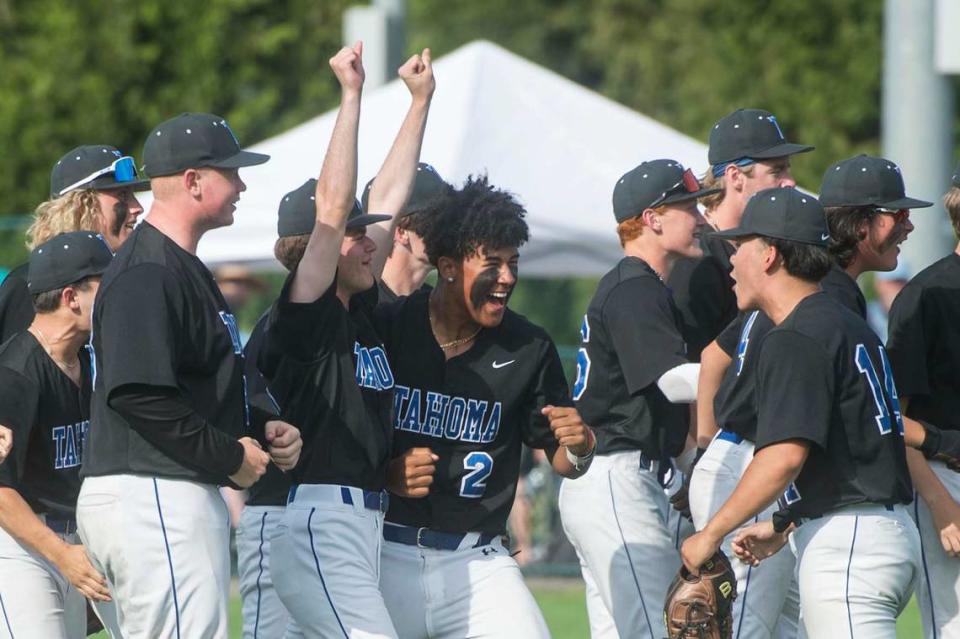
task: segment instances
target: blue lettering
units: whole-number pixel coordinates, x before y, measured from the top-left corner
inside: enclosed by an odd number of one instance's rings
[[[443,434],[445,438],[453,440],[459,439],[463,424],[463,418],[466,411],[466,400],[459,397],[452,397],[449,408],[445,416],[443,424]]]
[[[353,351],[355,358],[355,376],[358,386],[379,391],[389,390],[394,387],[394,378],[385,353],[382,348],[378,347],[369,348],[361,346],[359,342],[355,342]]]
[[[420,418],[420,405],[421,393],[420,389],[413,388],[411,391],[406,414],[400,424],[400,429],[405,431],[414,432],[420,432],[422,426]]]
[[[66,452],[64,460],[64,467],[75,467],[79,465],[80,461],[75,439],[76,433],[73,425],[68,425],[66,428]]]
[[[501,416],[501,402],[495,402],[490,413],[482,432],[480,441],[483,443],[488,443],[493,441],[496,437],[499,431]]]
[[[237,355],[241,355],[243,350],[242,347],[242,342],[236,320],[234,315],[220,310],[219,315],[226,327],[230,337],[234,352]]]
[[[442,437],[443,422],[444,414],[450,401],[450,397],[436,392],[428,391],[426,397],[426,412],[424,416],[422,432],[424,434],[436,437]]]
[[[408,396],[410,391],[409,387],[399,385],[395,385],[394,404],[394,428],[399,430],[402,419],[403,411],[403,405]]]
[[[370,349],[380,388],[384,391],[394,387],[394,378],[386,354],[383,349],[379,347]]]
[[[481,429],[488,402],[483,400],[477,400],[470,398],[468,402],[466,422],[462,438],[463,441],[474,442],[479,442]]]
[[[52,429],[52,437],[54,445],[54,468],[58,470],[64,468],[66,449],[66,445],[65,441],[67,434],[65,426],[59,426]]]

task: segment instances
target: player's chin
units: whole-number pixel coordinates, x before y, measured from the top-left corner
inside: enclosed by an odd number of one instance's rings
[[[506,301],[502,302],[485,302],[480,308],[475,310],[472,314],[476,322],[485,328],[493,328],[500,325],[505,314],[506,308]]]

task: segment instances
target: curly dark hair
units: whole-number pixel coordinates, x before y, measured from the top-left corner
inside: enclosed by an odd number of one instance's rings
[[[832,259],[842,268],[846,268],[853,260],[857,253],[857,245],[864,237],[862,230],[864,222],[869,221],[874,213],[874,206],[848,206],[826,207],[825,212],[830,234],[828,250]]]
[[[452,189],[446,196],[436,200],[422,214],[432,219],[422,235],[430,262],[436,266],[440,257],[447,257],[458,261],[476,254],[480,247],[493,250],[511,247],[519,247],[529,240],[529,230],[525,218],[526,212],[523,206],[509,193],[490,184],[486,175],[469,177],[461,189]]]

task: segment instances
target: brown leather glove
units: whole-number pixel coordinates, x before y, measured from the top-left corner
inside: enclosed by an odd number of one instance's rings
[[[669,588],[664,607],[664,619],[669,639],[697,638],[702,639],[730,639],[732,635],[732,605],[737,595],[736,577],[729,561],[723,552],[719,551],[701,567],[699,575],[693,575],[682,566]]]

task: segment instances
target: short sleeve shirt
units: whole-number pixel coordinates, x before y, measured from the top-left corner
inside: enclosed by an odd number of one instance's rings
[[[557,442],[541,409],[547,405],[571,406],[568,386],[556,348],[546,332],[508,309],[499,327],[481,329],[469,350],[447,360],[432,332],[429,319],[429,291],[419,291],[392,304],[379,306],[376,315],[378,330],[383,336],[396,377],[393,455],[399,455],[412,447],[429,447],[439,458],[429,496],[421,499],[406,499],[392,496],[387,520],[395,523],[451,532],[484,532],[502,535],[513,502],[519,473],[522,444],[541,449],[555,447]]]
[[[887,348],[901,395],[910,399],[906,412],[912,418],[925,420],[941,428],[960,430],[960,255],[952,253],[919,273],[904,287],[894,301],[890,310]]]
[[[630,450],[640,450],[655,459],[680,454],[689,426],[689,406],[669,402],[656,384],[665,372],[687,362],[685,342],[681,334],[681,321],[670,292],[657,275],[644,261],[634,257],[625,257],[601,279],[581,326],[581,347],[578,352],[578,376],[572,393],[577,407],[585,422],[595,429],[599,454]]]
[[[54,362],[31,333],[23,331],[14,336],[0,348],[0,422],[14,431],[14,445],[12,453],[0,466],[0,485],[15,488],[36,513],[46,513],[58,518],[73,518],[80,486],[79,472],[83,459],[85,439],[89,425],[89,361],[84,350],[80,353],[81,386],[77,386]]]
[[[860,503],[895,504],[912,502],[912,486],[906,464],[899,404],[889,362],[882,344],[863,319],[821,292],[803,299],[781,324],[771,330],[761,343],[757,368],[757,450],[782,441],[801,439],[810,443],[810,453],[797,479],[786,494],[792,512],[801,517],[818,516],[844,506]]]

